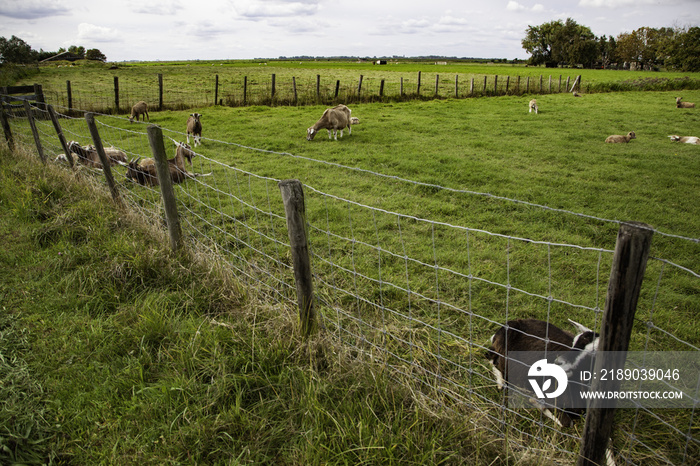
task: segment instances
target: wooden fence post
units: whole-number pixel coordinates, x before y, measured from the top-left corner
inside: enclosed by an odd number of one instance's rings
[[[436,74],[435,81],[435,96],[438,97],[439,95],[439,74]]]
[[[114,76],[114,91],[115,105],[115,109],[116,113],[119,113],[119,87],[118,76]]]
[[[214,106],[216,106],[218,101],[218,97],[219,81],[219,76],[217,73],[215,76],[215,91]]]
[[[276,91],[276,74],[272,74],[271,81],[271,98],[275,99],[274,98]]]
[[[69,111],[73,108],[72,93],[71,84],[70,80],[66,80],[67,98],[67,106]]]
[[[494,95],[498,95],[498,75],[495,75],[494,80]]]
[[[182,233],[177,208],[177,202],[175,196],[167,157],[163,140],[162,129],[155,125],[149,125],[147,128],[149,143],[156,165],[158,181],[163,201],[171,248],[174,251],[179,250],[182,245]]]
[[[403,96],[404,94],[404,79],[402,76],[400,79],[400,96]]]
[[[549,87],[548,92],[551,93],[552,93],[552,77],[553,76],[549,75]]]
[[[417,94],[420,95],[421,79],[421,71],[418,72],[417,85]]]
[[[43,111],[46,110],[45,97],[44,97],[42,85],[38,84],[34,84],[34,90],[35,98],[37,105],[38,108]]]
[[[7,143],[8,147],[10,151],[14,152],[14,141],[9,122],[6,113],[4,105],[0,101],[0,118]]]
[[[301,182],[297,180],[284,180],[279,182],[284,205],[293,263],[302,336],[309,336],[316,326],[316,321],[313,294],[313,288],[310,259],[306,227],[306,218],[304,196]]]
[[[484,78],[483,89],[482,93],[485,94],[486,94],[487,81],[487,77],[485,74]]]
[[[44,153],[40,138],[33,115],[33,113],[28,100],[23,100],[24,108],[32,131],[35,142],[41,161],[46,165],[46,157]]]
[[[455,98],[458,98],[459,96],[459,91],[458,84],[459,86],[458,73],[455,77]]]
[[[316,96],[317,100],[320,100],[320,83],[321,77],[318,73],[317,75],[316,80]]]
[[[298,96],[296,82],[296,78],[294,77],[292,77],[293,90],[294,100],[294,105],[297,105],[298,101]]]
[[[60,142],[62,148],[72,170],[74,167],[74,161],[71,153],[67,145],[65,137],[63,134],[62,129],[58,120],[58,117],[52,105],[48,105],[47,109]]]
[[[509,75],[506,77],[505,94],[506,95],[508,95],[509,89],[510,76]]]
[[[516,94],[520,94],[520,82],[521,78],[519,74],[516,79]]]
[[[244,78],[243,91],[243,105],[245,106],[247,103],[247,83],[248,79],[246,75]]]
[[[474,79],[472,76],[470,83],[470,95],[473,95],[474,89]]]
[[[363,75],[360,75],[359,80],[357,91],[357,96],[359,100],[360,97],[361,89],[362,87]]]
[[[160,112],[163,108],[163,74],[159,72],[158,76],[159,94],[159,106],[158,108]]]
[[[335,92],[334,96],[337,100],[339,94],[340,80],[338,80],[336,81]]]
[[[380,86],[380,91],[379,93],[380,97],[383,97],[384,93],[385,79],[381,79]]]
[[[649,225],[638,223],[623,223],[619,230],[616,243],[607,294],[598,351],[625,353],[628,349],[637,303],[641,288],[650,248],[653,231]],[[603,464],[613,424],[615,408],[602,408],[603,403],[610,401],[591,398],[588,403],[584,432],[582,438],[577,466],[590,466]],[[621,383],[620,379],[603,381],[595,377],[590,388],[591,392],[618,391]],[[594,372],[600,374],[603,369],[616,371],[624,367],[624,360],[613,361],[596,358]]]
[[[85,118],[96,150],[101,163],[103,172],[113,199],[116,203],[121,204],[121,199],[111,171],[109,160],[105,153],[104,149],[94,118],[94,113],[86,113]]]

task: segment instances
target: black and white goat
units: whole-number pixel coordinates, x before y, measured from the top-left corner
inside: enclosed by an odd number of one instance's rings
[[[506,322],[491,338],[491,345],[486,354],[486,358],[491,362],[499,389],[504,389],[506,382],[531,392],[533,387],[527,384],[529,369],[541,358],[545,358],[549,364],[559,364],[566,374],[570,383],[581,383],[577,378],[580,369],[588,368],[597,349],[599,337],[594,331],[576,322],[569,320],[577,328],[578,334],[574,335],[547,322],[535,319],[517,319]],[[538,405],[545,415],[556,422],[559,426],[569,427],[573,419],[581,415],[584,409],[571,407],[581,405],[567,395],[555,401],[554,415],[549,406]],[[508,355],[513,352],[526,352],[532,360],[521,360],[515,361]],[[578,390],[573,390],[569,393],[578,392]]]

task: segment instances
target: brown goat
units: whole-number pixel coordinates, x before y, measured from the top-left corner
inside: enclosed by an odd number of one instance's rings
[[[76,156],[79,162],[91,168],[103,169],[103,167],[96,149],[94,145],[81,146],[77,141],[72,141],[68,144],[68,148],[71,153]],[[128,161],[125,152],[113,147],[108,147],[103,149],[112,167],[117,164],[124,164]],[[62,160],[65,156],[59,158]]]
[[[196,156],[195,152],[191,149],[189,145],[182,143],[176,143],[176,150],[175,157],[168,161],[171,180],[175,183],[180,183],[189,177],[199,176],[187,171],[185,164],[186,159],[192,166],[192,158]],[[159,184],[157,175],[157,171],[154,159],[150,158],[144,159],[141,163],[139,158],[128,163],[126,177],[142,185],[154,186]]]
[[[690,102],[681,102],[682,97],[677,97],[676,100],[676,107],[679,108],[695,108],[695,104]]]

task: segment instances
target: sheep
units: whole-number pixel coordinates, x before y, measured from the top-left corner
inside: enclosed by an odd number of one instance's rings
[[[695,108],[695,104],[694,103],[686,102],[681,102],[682,97],[677,97],[676,100],[676,108]]]
[[[524,382],[528,380],[528,369],[538,361],[538,353],[546,354],[548,363],[552,363],[560,357],[570,355],[572,351],[579,351],[581,356],[587,357],[594,354],[598,346],[598,334],[576,322],[570,321],[577,329],[579,333],[574,335],[547,322],[535,319],[518,319],[509,321],[491,337],[491,345],[484,356],[492,365],[498,388],[503,389],[506,383],[529,390],[531,388]],[[557,402],[556,415],[552,414],[549,407],[538,406],[546,416],[555,421],[559,426],[569,427],[574,418],[582,413],[582,408],[572,409],[572,400],[565,397]],[[570,377],[577,372],[573,367],[582,367],[585,362],[582,357],[577,356],[575,360],[565,360],[562,366]],[[532,360],[520,361],[516,366],[513,359],[509,359],[508,353],[515,352],[530,352]]]
[[[82,147],[77,141],[72,141],[68,144],[68,148],[71,153],[76,156],[79,162],[91,168],[103,169],[103,167],[96,149],[94,145],[89,145]],[[108,147],[103,149],[112,167],[117,164],[125,164],[127,161],[126,153],[114,147]],[[65,160],[65,155],[57,157],[57,161],[61,161]]]
[[[175,157],[168,161],[171,180],[175,183],[183,182],[187,178],[199,176],[208,176],[188,172],[185,165],[185,159],[192,165],[192,160],[196,155],[189,145],[184,143],[175,143],[176,148]],[[154,159],[148,158],[142,161],[138,158],[130,161],[127,166],[126,178],[134,181],[142,185],[154,186],[159,184],[157,176],[157,170]]]
[[[359,118],[357,117],[351,117],[350,121],[351,125],[355,125],[360,123]]]
[[[340,136],[343,137],[343,130],[347,127],[350,133],[352,132],[351,123],[351,111],[347,106],[340,104],[335,107],[326,109],[320,119],[311,127],[307,129],[307,140],[312,141],[319,129],[327,129],[328,131],[329,139],[331,139],[331,132],[333,132],[334,139],[337,140],[337,134],[340,129]]]
[[[187,138],[187,145],[190,141],[190,134],[192,134],[194,138],[194,147],[198,146],[201,142],[202,125],[200,120],[202,115],[198,113],[192,113],[189,117],[186,124]]]
[[[700,138],[693,136],[687,136],[683,137],[676,135],[669,135],[671,136],[667,136],[671,139],[671,141],[691,144],[700,145]]]
[[[144,101],[140,101],[132,106],[131,113],[129,119],[132,124],[135,118],[138,122],[140,115],[143,122],[147,117],[150,122],[150,118],[148,114],[148,104]]]
[[[634,131],[630,131],[627,135],[624,136],[620,135],[614,135],[608,136],[605,140],[606,143],[629,143],[631,139],[636,139],[636,135]]]
[[[529,113],[530,113],[534,110],[535,113],[538,114],[538,106],[536,98],[529,101]]]

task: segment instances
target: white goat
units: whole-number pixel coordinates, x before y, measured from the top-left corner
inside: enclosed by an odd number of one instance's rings
[[[527,384],[529,368],[535,364],[539,358],[538,354],[545,355],[548,362],[553,364],[558,357],[570,354],[571,351],[580,351],[582,356],[590,356],[596,352],[598,344],[598,335],[590,329],[573,321],[569,321],[577,328],[579,333],[575,336],[547,322],[535,319],[519,319],[509,321],[491,337],[491,345],[485,356],[492,365],[498,388],[503,389],[506,383],[531,391],[531,387]],[[565,398],[557,401],[556,415],[552,414],[548,407],[538,406],[546,416],[553,420],[560,426],[569,427],[573,419],[583,412],[581,408],[571,409],[573,403]],[[512,352],[531,352],[532,361],[515,361],[508,356]],[[583,367],[584,361],[578,357],[573,361],[568,361],[568,366],[564,369],[568,375],[576,373],[575,367]]]
[[[189,139],[191,133],[194,138],[194,145],[195,147],[201,144],[202,125],[200,120],[202,115],[198,113],[192,113],[189,117],[187,121],[186,127],[187,135],[187,142],[189,145],[190,139]]]
[[[95,146],[91,145],[81,146],[77,141],[70,141],[67,146],[72,155],[76,157],[80,163],[92,168],[102,169],[103,167],[96,149]],[[126,153],[114,147],[107,147],[103,149],[109,161],[110,166],[118,164],[125,164],[127,161]],[[67,161],[65,154],[61,154],[55,159],[60,162]]]
[[[351,117],[350,121],[351,125],[355,125],[360,123],[359,118],[357,117]]]
[[[150,118],[148,114],[148,104],[144,101],[140,101],[132,106],[131,112],[129,120],[132,124],[134,120],[139,121],[139,115],[144,122],[147,117],[150,122]]]
[[[677,135],[671,135],[668,137],[672,140],[671,141],[691,144],[700,145],[700,138],[693,136],[686,136],[682,137]]]
[[[612,135],[607,137],[605,141],[607,143],[629,143],[631,139],[636,139],[636,135],[634,131],[630,131],[626,136],[620,135]]]
[[[348,127],[350,135],[352,131],[351,124],[351,110],[346,106],[341,104],[325,110],[321,118],[311,127],[307,129],[307,140],[313,140],[317,132],[321,129],[327,129],[328,131],[329,139],[331,139],[331,132],[333,132],[334,139],[337,140],[337,134],[340,129],[340,136],[343,137],[343,130]]]
[[[676,100],[676,107],[679,108],[695,108],[695,104],[690,102],[681,102],[682,97],[677,97]]]
[[[535,113],[538,114],[538,106],[536,98],[529,101],[529,113],[530,113],[534,110]]]

